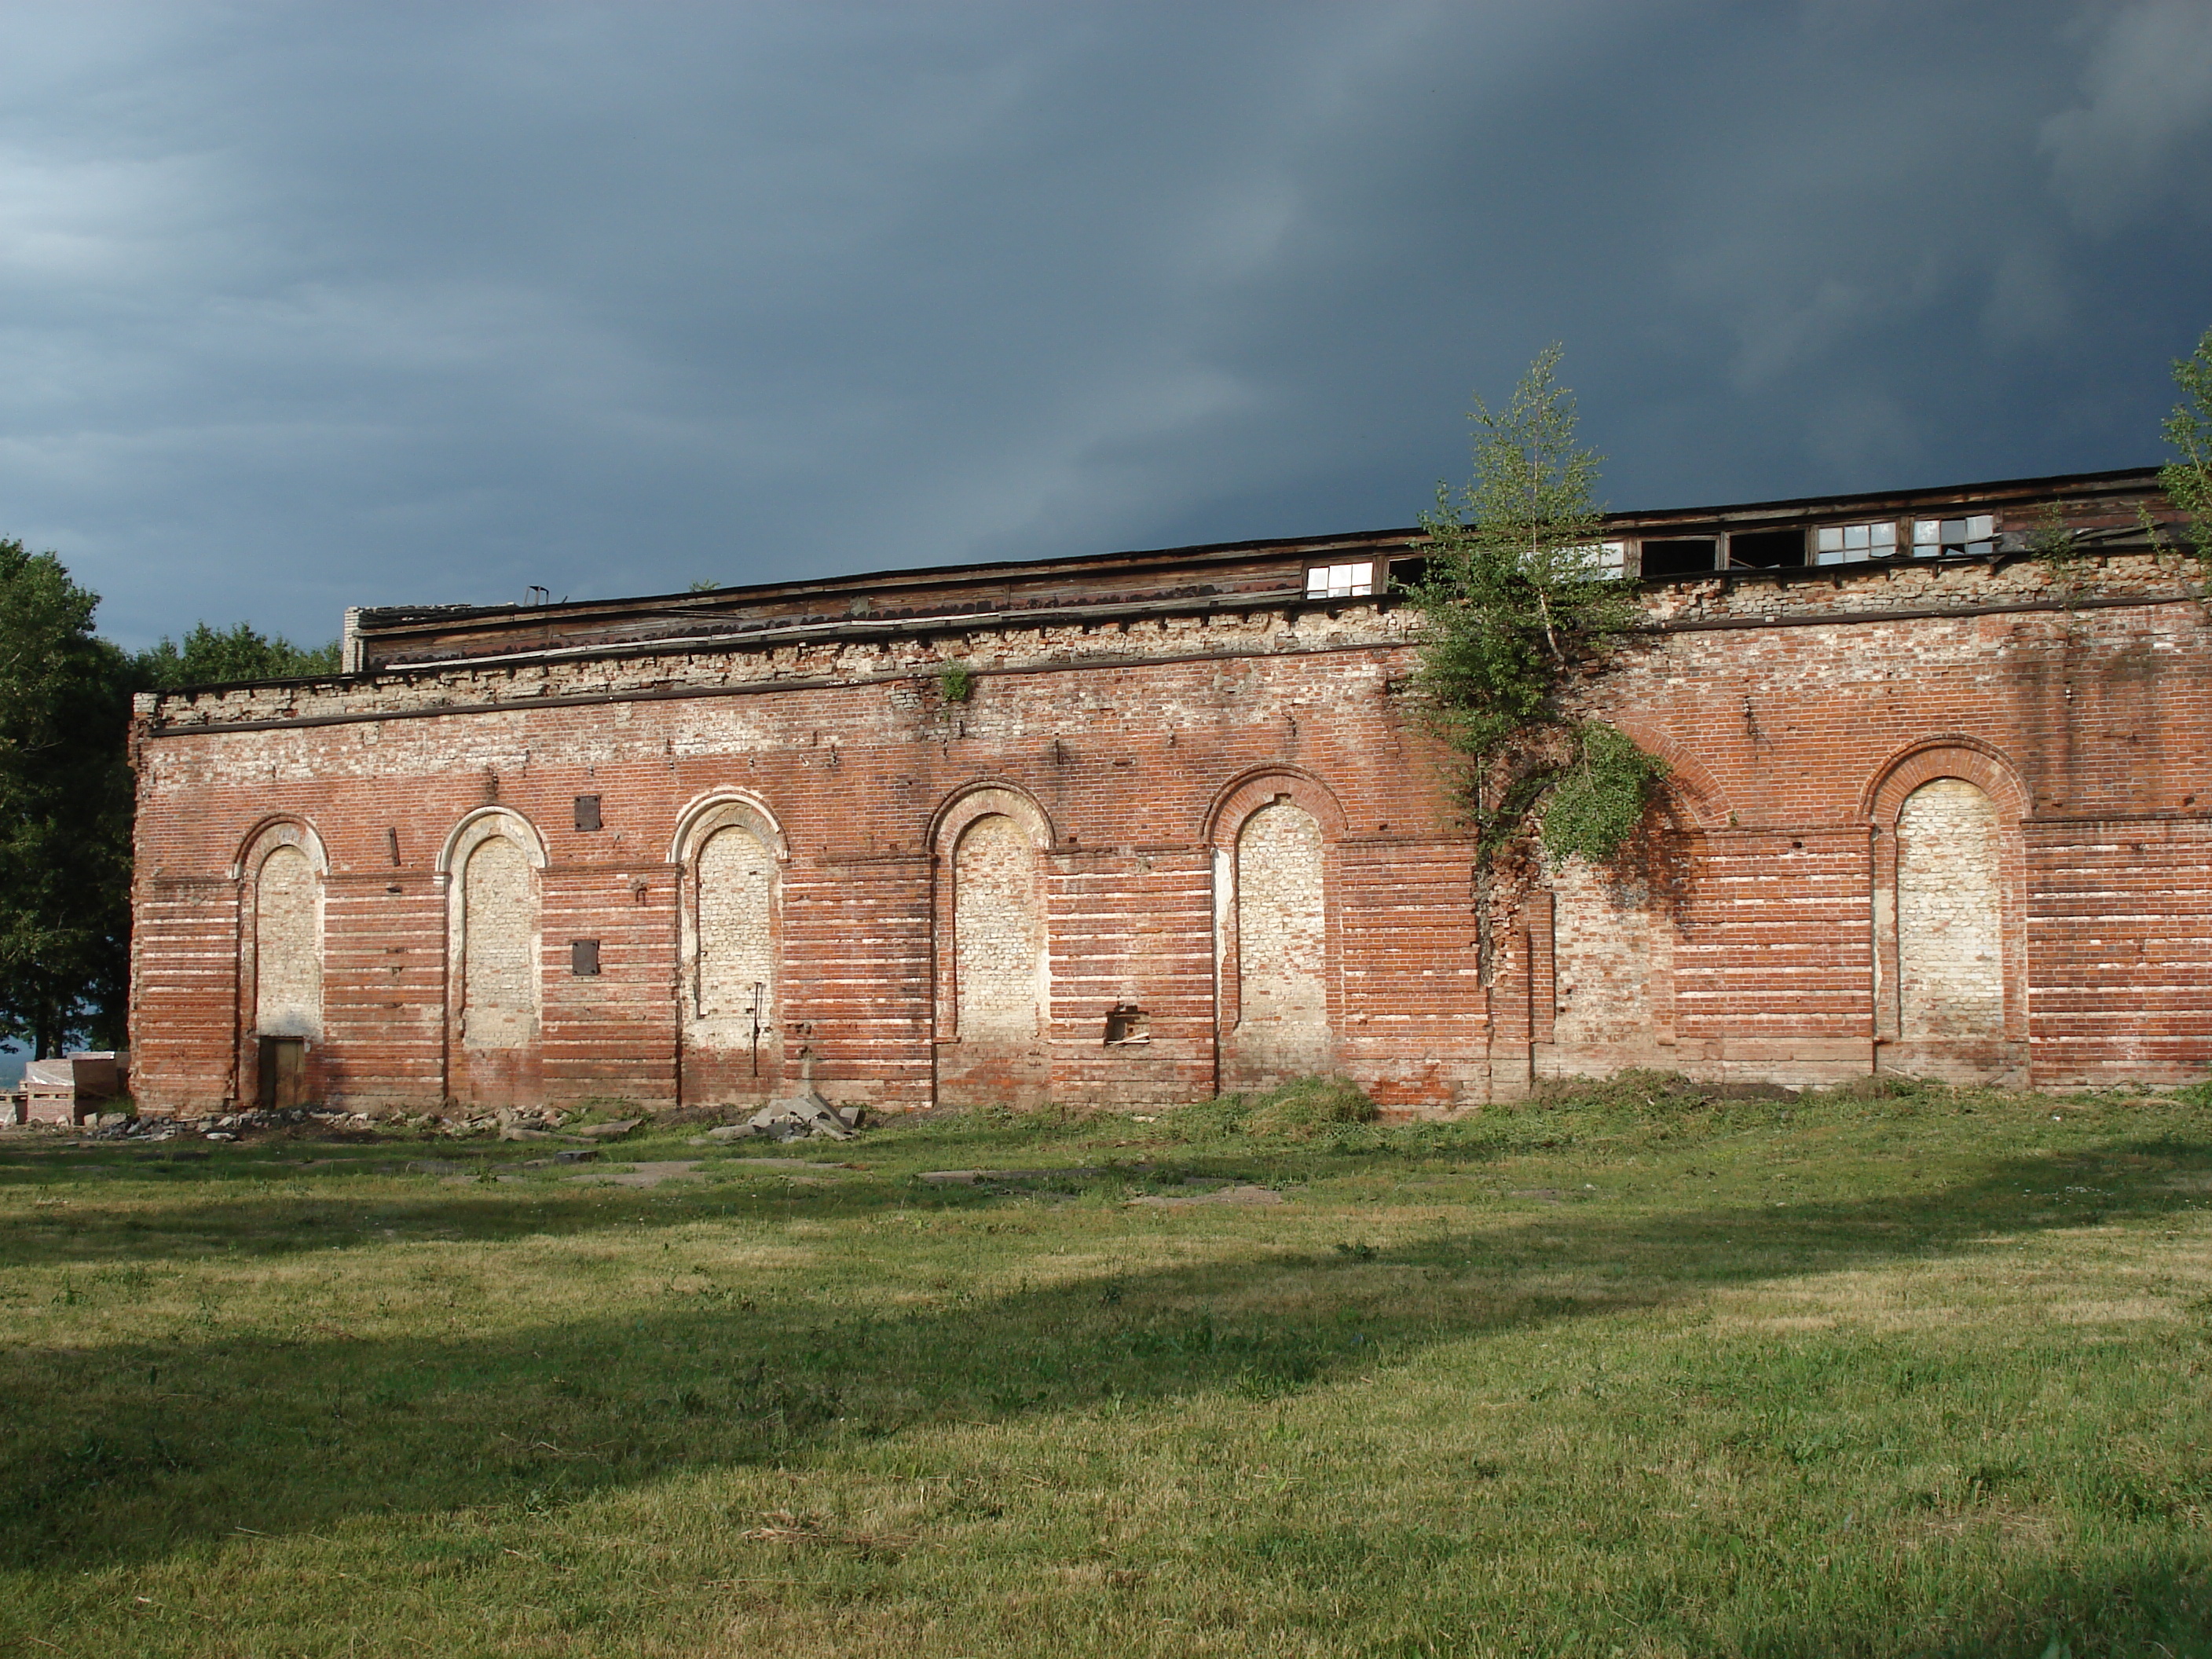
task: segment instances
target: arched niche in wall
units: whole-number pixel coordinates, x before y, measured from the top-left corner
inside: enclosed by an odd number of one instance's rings
[[[272,820],[258,828],[241,853],[239,867],[246,902],[246,924],[241,964],[251,1032],[257,1036],[321,1039],[325,884],[329,868],[326,851],[313,828],[301,819]]]
[[[283,817],[258,825],[242,849],[237,867],[243,902],[240,982],[243,1045],[239,1059],[241,1095],[260,1107],[281,1109],[305,1103],[311,1093],[307,1057],[324,1036],[325,884],[330,869],[326,851],[313,828],[302,820]]]
[[[1224,1079],[1232,1085],[1328,1070],[1333,1067],[1340,949],[1330,846],[1344,835],[1345,816],[1333,794],[1310,774],[1273,768],[1240,778],[1216,799],[1206,827],[1214,860],[1217,1006]]]
[[[546,860],[542,837],[529,821],[509,808],[488,806],[465,817],[442,848],[435,867],[447,891],[448,925],[448,1012],[455,1045],[466,1052],[490,1055],[536,1048],[540,1033],[542,874]]]
[[[1050,971],[1044,860],[1054,842],[1054,829],[1042,807],[1025,793],[1000,784],[969,788],[946,805],[934,827],[937,1083],[939,1098],[956,1103],[1041,1104],[1049,1088]]]
[[[781,1020],[781,879],[789,849],[779,824],[763,802],[742,792],[724,790],[700,798],[684,810],[670,853],[681,882],[678,993],[686,1046],[711,1059],[716,1072],[702,1079],[706,1095],[743,1091],[752,1079],[767,1086],[780,1076],[782,1052]]]
[[[1603,718],[1667,768],[1639,834],[1615,859],[1595,866],[1577,858],[1547,860],[1546,892],[1528,894],[1531,1042],[1553,1045],[1540,1063],[1573,1070],[1613,1069],[1626,1055],[1635,1064],[1668,1067],[1676,1064],[1676,963],[1686,873],[1696,862],[1688,854],[1698,835],[1731,828],[1736,812],[1725,789],[1700,754],[1672,734],[1657,710],[1607,711]]]
[[[1918,743],[1891,759],[1869,786],[1862,803],[1875,834],[1876,1026],[1886,1069],[1952,1078],[2003,1077],[2025,1066],[2027,1038],[2024,856],[2021,827],[2030,798],[2012,765],[1996,748],[1968,737],[1949,736]]]

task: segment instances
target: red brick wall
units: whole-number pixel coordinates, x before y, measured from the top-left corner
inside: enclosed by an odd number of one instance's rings
[[[1054,1097],[1108,1103],[1166,1103],[1261,1079],[1238,1031],[1234,900],[1223,886],[1244,817],[1285,793],[1322,824],[1330,1063],[1406,1108],[1515,1095],[1543,1073],[1644,1064],[1796,1082],[1955,1064],[2002,1074],[2019,1055],[1905,1054],[1881,1014],[1893,967],[1895,816],[1920,772],[1966,776],[1998,801],[2007,911],[2006,1021],[2037,1081],[2197,1076],[2212,1059],[2212,676],[2203,616],[2191,604],[1777,625],[1875,609],[2049,603],[2039,570],[1982,567],[1689,583],[1656,594],[1653,613],[1695,625],[1640,636],[1587,700],[1674,763],[1672,821],[1622,873],[1568,872],[1504,933],[1495,986],[1475,982],[1470,849],[1452,833],[1437,761],[1401,708],[1408,617],[1361,603],[1094,629],[1033,625],[937,640],[420,673],[407,678],[173,700],[143,719],[134,1048],[144,1104],[194,1109],[251,1094],[251,1002],[240,1012],[238,861],[259,826],[288,816],[313,827],[327,849],[324,1038],[309,1056],[318,1092],[364,1108],[429,1107],[476,1088],[448,1004],[449,908],[440,852],[465,817],[495,798],[542,836],[542,1037],[503,1085],[556,1101],[738,1102],[787,1086],[806,1066],[831,1098],[901,1107],[932,1101],[945,1051],[950,890],[944,816],[979,785],[1019,790],[1036,805],[1050,992],[1043,1048]],[[756,1083],[744,1051],[680,1042],[678,825],[714,791],[759,802],[785,841],[777,919],[780,1037]],[[933,676],[946,657],[977,671],[972,700],[945,703]],[[1108,1013],[1141,1008],[1146,1041],[1107,1045]],[[335,723],[198,732],[194,722],[303,719]],[[599,975],[569,974],[574,939],[599,942]],[[573,829],[573,797],[599,795],[605,828]],[[2154,574],[2114,561],[2107,586],[2153,585]],[[591,691],[601,704],[532,708],[532,698]],[[1637,956],[1608,946],[1629,904]]]

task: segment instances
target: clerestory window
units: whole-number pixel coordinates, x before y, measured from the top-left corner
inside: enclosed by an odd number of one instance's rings
[[[1898,550],[1898,525],[1893,521],[1883,521],[1820,526],[1816,532],[1815,564],[1826,565],[1895,557]]]
[[[1995,551],[1994,515],[1983,514],[1948,520],[1916,520],[1913,524],[1912,553],[1916,557],[1961,556],[1987,555]]]
[[[1305,594],[1310,599],[1332,599],[1369,596],[1374,592],[1374,564],[1370,561],[1308,568]]]

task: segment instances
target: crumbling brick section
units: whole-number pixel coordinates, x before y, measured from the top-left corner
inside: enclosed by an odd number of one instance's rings
[[[1898,822],[1898,931],[1901,1036],[1907,1042],[1936,1040],[2000,1041],[2005,1036],[1999,830],[1994,804],[1982,790],[1960,779],[1942,779],[1923,785],[1907,799]]]
[[[538,1034],[538,989],[539,966],[535,958],[536,912],[529,861],[518,847],[505,836],[493,836],[480,842],[469,855],[465,873],[464,922],[464,1042],[470,1049],[487,1051],[520,1048],[534,1041]]]
[[[1324,897],[1324,844],[1321,826],[1313,816],[1285,799],[1261,807],[1244,821],[1237,840],[1237,939],[1239,994],[1237,1046],[1240,1067],[1291,1074],[1324,1068],[1329,1058],[1327,926]]]
[[[253,1029],[258,1036],[317,1038],[321,1035],[322,989],[321,923],[317,874],[308,857],[296,846],[279,846],[263,861],[256,883],[254,921],[255,973]]]
[[[1000,814],[981,818],[963,833],[957,848],[955,873],[958,1033],[963,1042],[1034,1042],[1042,1026],[1039,999],[1042,942],[1036,855],[1012,820]]]
[[[1553,1050],[1541,1057],[1540,1070],[1559,1075],[1607,1074],[1629,1063],[1665,1069],[1677,1065],[1673,977],[1674,945],[1674,925],[1651,872],[1638,868],[1600,869],[1575,858],[1553,874],[1558,919],[1554,939]]]
[[[944,1058],[956,1089],[973,1098],[1042,1098],[1048,1084],[1049,1058],[1044,1042],[1044,928],[1038,856],[1021,827],[1008,816],[994,813],[978,818],[958,836],[953,860],[957,1042]]]
[[[750,1019],[757,1006],[764,1024],[773,1024],[775,979],[773,917],[775,861],[773,854],[750,830],[734,825],[716,831],[704,842],[697,859],[698,908],[697,1015],[713,1023],[723,1045],[751,1039]]]

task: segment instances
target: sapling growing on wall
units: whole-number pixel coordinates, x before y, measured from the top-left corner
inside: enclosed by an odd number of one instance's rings
[[[1492,912],[1510,908],[1540,844],[1549,854],[1603,862],[1616,857],[1634,832],[1664,766],[1613,726],[1574,717],[1571,692],[1601,665],[1611,644],[1637,615],[1629,584],[1604,568],[1601,511],[1594,496],[1600,457],[1576,444],[1573,394],[1555,378],[1562,348],[1554,344],[1539,356],[1502,410],[1475,404],[1473,477],[1457,492],[1440,483],[1436,507],[1421,520],[1429,538],[1425,573],[1407,592],[1424,619],[1417,689],[1431,725],[1465,764],[1456,796],[1475,841],[1479,951],[1487,978]]]
[[[2171,504],[2187,516],[2183,533],[2186,554],[2195,565],[2194,577],[2201,600],[2212,586],[2212,329],[2206,330],[2191,356],[2174,362],[2172,374],[2183,396],[2161,426],[2162,435],[2174,454],[2160,470],[2160,487]],[[2146,507],[2141,514],[2154,548],[2163,542]]]

